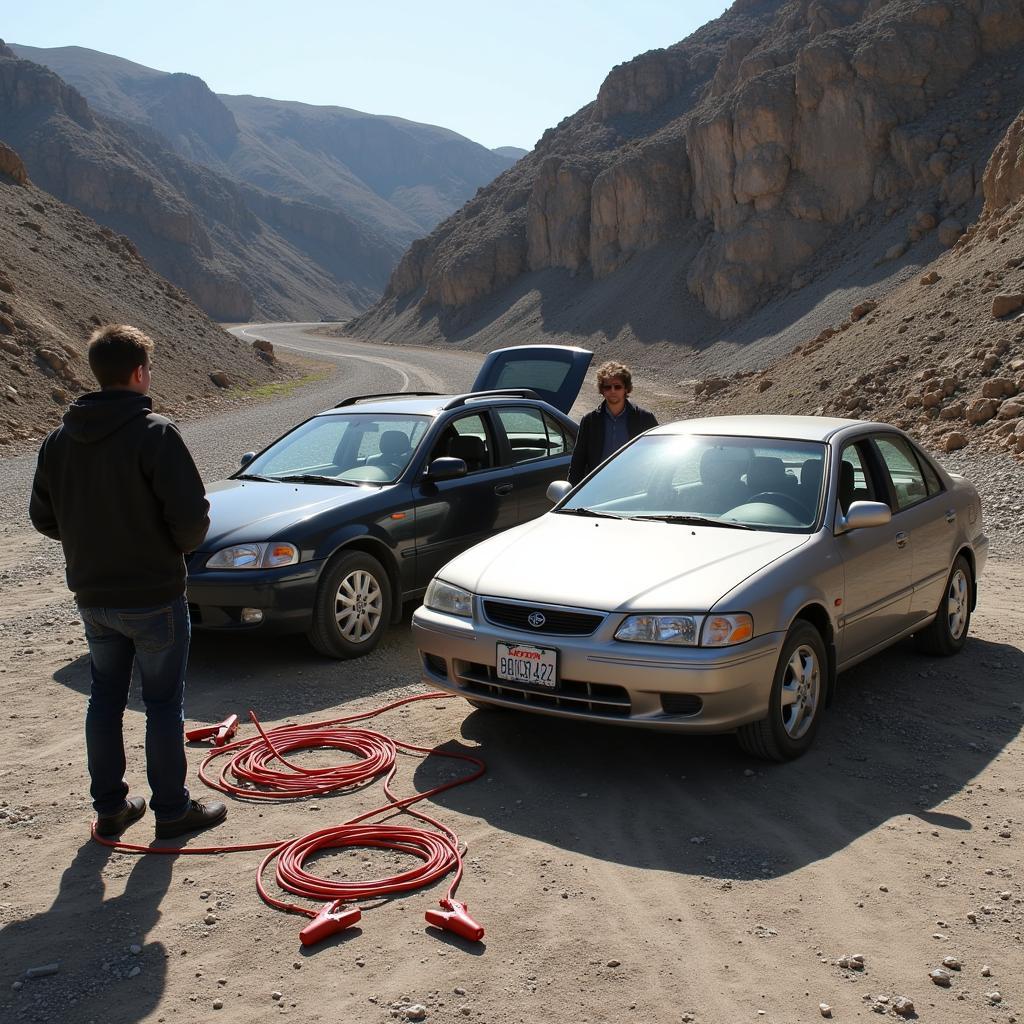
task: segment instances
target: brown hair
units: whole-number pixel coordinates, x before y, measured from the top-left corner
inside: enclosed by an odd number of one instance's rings
[[[630,394],[632,390],[632,378],[630,369],[623,363],[615,361],[607,361],[597,368],[597,387],[600,392],[602,384],[617,377],[623,383],[626,395]]]
[[[139,329],[128,325],[115,324],[105,326],[93,332],[88,342],[88,357],[90,368],[102,388],[128,385],[133,372],[139,367],[147,364],[154,346],[153,341]]]

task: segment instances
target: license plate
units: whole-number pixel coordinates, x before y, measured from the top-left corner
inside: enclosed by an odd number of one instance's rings
[[[496,674],[499,679],[551,689],[557,687],[557,650],[524,644],[501,642],[496,644]]]

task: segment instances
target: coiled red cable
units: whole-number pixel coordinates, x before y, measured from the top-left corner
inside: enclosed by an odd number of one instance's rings
[[[407,744],[370,730],[344,728],[348,723],[374,717],[394,708],[420,700],[450,698],[452,693],[428,692],[404,698],[368,712],[311,724],[290,724],[265,731],[253,712],[249,714],[260,735],[238,740],[209,751],[198,770],[199,777],[210,787],[245,800],[275,800],[327,794],[345,788],[357,786],[388,773],[383,786],[390,802],[341,823],[290,840],[220,846],[174,848],[142,846],[105,839],[92,830],[95,841],[124,852],[201,855],[268,849],[257,871],[256,884],[262,900],[274,908],[315,918],[318,911],[273,897],[264,886],[263,876],[268,865],[276,859],[275,880],[281,889],[314,901],[357,902],[426,886],[454,871],[446,899],[452,899],[464,872],[457,834],[437,820],[412,808],[413,804],[480,777],[487,770],[484,761],[471,755]],[[391,877],[347,882],[321,878],[305,870],[304,861],[321,850],[353,846],[389,849],[417,857],[422,863]],[[397,749],[460,760],[476,765],[474,772],[409,797],[399,799],[390,787],[397,771]],[[340,749],[357,756],[357,761],[321,768],[305,768],[286,759],[285,754],[314,749]],[[403,810],[432,826],[432,830],[386,823],[367,823],[367,819]],[[217,775],[211,774],[210,764],[221,757],[228,757]]]

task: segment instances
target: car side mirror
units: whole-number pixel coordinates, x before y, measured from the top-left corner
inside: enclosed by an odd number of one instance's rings
[[[557,504],[571,490],[573,486],[569,481],[563,480],[555,480],[549,484],[545,495],[552,504]]]
[[[856,501],[851,503],[845,516],[840,515],[836,522],[836,533],[842,534],[858,529],[882,526],[889,523],[892,517],[890,507],[884,503],[872,501]]]
[[[468,470],[466,462],[460,458],[446,456],[434,459],[429,465],[426,472],[426,477],[435,482],[464,477]]]
[[[244,467],[250,463],[256,456],[256,452],[250,451],[242,455],[239,461],[240,467]]]

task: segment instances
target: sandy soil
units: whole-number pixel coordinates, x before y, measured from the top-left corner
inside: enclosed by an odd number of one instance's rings
[[[419,891],[367,909],[360,927],[307,951],[297,942],[302,920],[265,908],[253,888],[257,853],[196,858],[114,854],[88,840],[89,805],[81,733],[89,670],[77,615],[40,537],[13,530],[0,559],[0,691],[7,727],[0,820],[5,856],[0,873],[0,1017],[5,1021],[248,1021],[295,1013],[302,1020],[385,1022],[421,1005],[430,1021],[813,1021],[828,1002],[836,1019],[871,1019],[876,996],[911,998],[922,1021],[1015,1021],[1022,1001],[1022,691],[1024,613],[1017,599],[1020,563],[990,562],[967,651],[949,662],[923,659],[906,644],[847,673],[812,754],[788,766],[763,765],[742,755],[729,737],[690,739],[471,710],[459,700],[425,701],[378,718],[372,726],[405,741],[477,753],[490,765],[485,779],[443,795],[431,808],[469,844],[462,896],[488,932],[482,945],[427,931],[422,915],[442,890]],[[406,622],[370,657],[349,665],[324,662],[298,639],[233,641],[199,635],[194,645],[187,702],[188,721],[210,722],[252,706],[266,723],[319,719],[373,708],[419,688]],[[232,802],[227,823],[208,836],[226,844],[302,834],[383,802],[379,787],[271,807]],[[395,871],[399,855],[363,851],[321,857],[316,869],[367,878]],[[130,783],[145,794],[142,708],[133,697],[126,718]],[[399,790],[427,789],[448,765],[402,756]],[[933,985],[927,974],[949,955],[963,962],[947,990]],[[153,820],[149,815],[125,834],[129,841],[149,842]],[[835,966],[846,953],[865,956],[862,972]],[[30,980],[28,969],[52,964],[57,973]],[[203,754],[189,754],[192,777]]]

